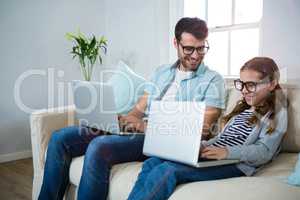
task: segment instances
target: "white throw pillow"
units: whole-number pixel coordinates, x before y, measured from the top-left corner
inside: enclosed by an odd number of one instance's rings
[[[118,114],[126,114],[132,109],[139,98],[143,95],[146,82],[146,80],[141,76],[137,74],[126,64],[122,61],[119,61],[116,71],[114,72],[112,76],[108,81],[108,83],[112,85],[114,89],[115,98],[115,102]]]

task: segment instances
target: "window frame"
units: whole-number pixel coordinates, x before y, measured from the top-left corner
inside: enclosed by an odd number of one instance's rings
[[[231,61],[232,63],[231,56],[231,51],[232,47],[231,42],[231,35],[232,31],[236,30],[251,29],[257,28],[259,32],[258,41],[258,56],[261,55],[262,50],[261,49],[262,39],[261,35],[262,30],[261,29],[261,25],[262,17],[256,22],[240,23],[236,24],[234,23],[235,19],[235,12],[236,6],[235,1],[237,0],[231,0],[232,1],[231,18],[231,24],[229,25],[225,25],[212,27],[208,27],[209,33],[210,34],[216,32],[224,32],[228,31],[228,39],[227,44],[228,42],[227,64],[228,65],[227,70],[227,74],[222,74],[222,76],[231,78],[236,77],[238,77],[238,75],[233,75],[232,72]],[[171,42],[172,40],[173,42],[174,34],[173,36],[173,31],[175,26],[175,24],[180,18],[184,16],[184,0],[173,0],[169,2],[170,13],[169,11],[170,23],[170,33],[172,33],[169,37]],[[206,21],[208,21],[208,0],[205,0],[204,19]],[[169,58],[170,62],[174,62],[174,48],[170,48],[169,53]]]

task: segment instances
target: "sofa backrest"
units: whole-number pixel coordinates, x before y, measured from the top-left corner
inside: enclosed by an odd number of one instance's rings
[[[289,102],[288,113],[288,125],[287,132],[283,140],[283,142],[282,151],[287,152],[300,152],[300,103],[299,105],[300,99],[300,90],[299,86],[286,85],[282,84],[282,88],[286,91]],[[237,101],[237,100],[241,98],[241,96],[240,92],[229,86],[227,90],[227,104],[226,109],[224,114],[225,114],[231,111],[235,105]]]

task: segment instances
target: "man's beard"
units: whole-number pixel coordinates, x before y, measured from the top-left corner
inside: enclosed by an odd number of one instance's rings
[[[203,57],[199,59],[199,60],[195,62],[191,61],[191,58],[187,57],[182,57],[180,60],[180,65],[185,69],[191,71],[196,71],[201,63],[202,63],[203,59]]]

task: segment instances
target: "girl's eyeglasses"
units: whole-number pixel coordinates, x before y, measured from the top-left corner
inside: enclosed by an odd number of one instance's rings
[[[234,80],[234,85],[237,90],[242,91],[244,88],[245,87],[248,92],[256,92],[257,88],[257,85],[267,83],[267,81],[263,81],[257,82],[250,81],[244,82],[239,79],[235,79],[237,80]]]

